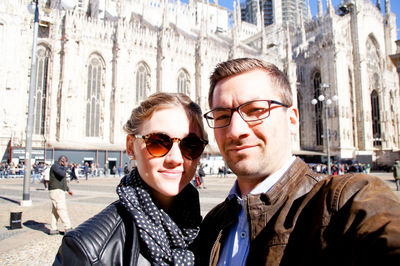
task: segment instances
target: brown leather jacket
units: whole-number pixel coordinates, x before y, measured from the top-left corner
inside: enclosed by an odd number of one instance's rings
[[[289,169],[268,193],[254,195],[249,195],[244,198],[244,207],[249,221],[250,247],[246,265],[400,265],[400,200],[382,180],[372,176],[361,174],[349,174],[337,176],[325,176],[315,173],[303,162],[298,157]],[[241,207],[235,197],[224,201],[209,212],[203,221],[199,235],[193,247],[198,265],[216,265],[220,254],[222,244],[229,231],[231,225],[237,218]]]

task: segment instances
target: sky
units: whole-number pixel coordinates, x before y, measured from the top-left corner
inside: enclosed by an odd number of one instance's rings
[[[395,14],[396,16],[396,20],[398,32],[398,35],[400,35],[400,1],[398,0],[391,0],[390,3],[391,8],[391,12]],[[227,8],[231,10],[233,9],[233,0],[218,0],[218,4]],[[310,2],[311,12],[313,17],[316,15],[317,11],[317,6],[318,0],[306,0]],[[336,8],[342,1],[343,0],[331,0],[334,7]],[[326,0],[322,0],[324,11],[326,8]],[[381,7],[383,11],[384,9],[384,0],[380,0],[381,2]],[[377,0],[368,0],[371,1],[375,5]],[[245,0],[241,0],[241,2],[245,2]],[[212,2],[212,0],[209,1]]]

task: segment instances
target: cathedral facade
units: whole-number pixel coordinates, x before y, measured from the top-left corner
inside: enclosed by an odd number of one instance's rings
[[[185,93],[207,110],[208,77],[218,62],[240,57],[255,57],[274,63],[287,74],[300,115],[299,134],[293,138],[293,152],[310,160],[326,156],[326,126],[328,122],[331,157],[337,160],[347,159],[372,161],[378,164],[389,164],[399,156],[400,139],[399,81],[396,64],[396,17],[390,10],[390,1],[385,0],[385,16],[381,8],[369,1],[359,0],[346,1],[335,10],[330,0],[326,0],[327,8],[324,13],[320,0],[318,14],[314,18],[298,15],[296,25],[283,22],[278,1],[273,1],[276,23],[264,27],[263,13],[258,11],[256,25],[242,21],[240,4],[235,1],[233,12],[218,5],[218,1],[191,0],[187,2],[159,0],[79,0],[70,10],[60,1],[40,0],[39,30],[37,39],[32,156],[34,160],[52,160],[65,153],[71,161],[95,163],[109,167],[126,162],[124,133],[121,128],[130,115],[131,110],[142,100],[151,94],[160,91]],[[24,159],[29,91],[33,28],[33,15],[28,12],[29,0],[3,0],[0,4],[0,82],[1,100],[0,155],[3,160],[17,162]],[[210,129],[210,142],[205,154],[219,154]],[[321,94],[337,100],[325,108],[326,100],[311,104]]]

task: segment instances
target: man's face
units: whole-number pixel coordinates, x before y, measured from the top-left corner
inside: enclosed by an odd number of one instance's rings
[[[238,176],[239,186],[241,181],[249,183],[251,188],[279,169],[291,157],[291,140],[290,135],[295,133],[295,129],[297,125],[297,110],[292,107],[286,108],[278,105],[272,104],[269,118],[255,122],[248,123],[243,120],[237,112],[233,112],[230,125],[223,128],[218,128],[214,129],[215,137],[221,153],[227,163],[234,173]],[[236,107],[244,103],[255,100],[272,100],[283,101],[279,96],[279,91],[272,83],[266,72],[257,69],[224,79],[217,83],[213,97],[213,108],[221,107],[230,108]]]

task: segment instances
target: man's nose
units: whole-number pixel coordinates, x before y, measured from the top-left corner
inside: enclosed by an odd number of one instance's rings
[[[249,127],[248,123],[245,121],[243,119],[237,111],[234,111],[232,114],[231,121],[229,125],[227,127],[227,136],[231,137],[232,138],[239,138],[239,137],[248,133]]]

